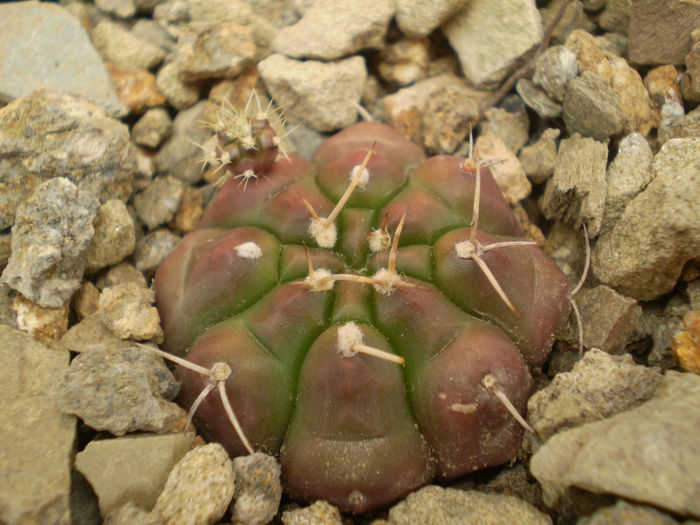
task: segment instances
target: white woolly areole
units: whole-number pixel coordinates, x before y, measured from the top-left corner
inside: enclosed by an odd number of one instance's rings
[[[317,291],[327,291],[332,289],[334,285],[334,281],[332,278],[332,273],[327,269],[322,268],[314,270],[313,274],[309,275],[305,280],[312,290]]]
[[[356,184],[357,189],[362,190],[365,188],[369,181],[370,175],[368,169],[364,168],[359,177],[357,181],[357,186]],[[357,165],[352,168],[349,177],[352,181],[359,171],[361,165]]]
[[[358,353],[353,349],[356,345],[363,344],[363,335],[358,325],[354,322],[349,322],[338,328],[337,345],[338,352],[345,357],[352,357]]]
[[[238,256],[245,259],[255,260],[262,256],[262,250],[255,242],[249,241],[236,246],[235,249]]]
[[[474,246],[472,242],[467,240],[461,242],[455,243],[454,248],[456,253],[458,257],[466,259],[471,258],[476,251]]]
[[[376,229],[371,231],[368,235],[368,243],[371,251],[374,253],[383,251],[389,247],[391,243],[391,238],[389,234],[386,230]]]
[[[319,219],[312,218],[309,228],[309,232],[316,242],[319,247],[329,249],[333,248],[337,239],[337,229],[335,223],[331,222],[327,222],[324,218],[317,218]]]
[[[376,291],[384,295],[390,295],[397,285],[398,287],[402,280],[399,274],[390,270],[387,268],[382,268],[373,275],[373,279],[378,282],[373,285]]]

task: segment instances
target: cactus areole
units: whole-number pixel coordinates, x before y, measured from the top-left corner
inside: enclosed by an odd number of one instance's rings
[[[421,149],[384,124],[358,123],[323,142],[310,162],[292,154],[272,161],[258,150],[260,165],[248,159],[239,170],[229,154],[220,165],[231,174],[207,207],[198,230],[188,233],[155,273],[157,300],[165,334],[164,349],[206,368],[223,361],[232,371],[225,384],[228,399],[252,448],[280,456],[286,490],[293,496],[307,500],[324,499],[347,511],[361,513],[393,502],[434,479],[448,479],[514,459],[524,432],[502,401],[504,397],[522,414],[534,386],[529,369],[541,366],[549,354],[554,333],[569,314],[569,283],[551,259],[521,236],[520,228],[487,167],[476,173],[476,163],[452,155],[427,158]],[[227,418],[220,397],[207,395],[194,418],[204,437],[221,442],[234,457],[248,452]],[[207,378],[182,369],[180,403],[189,408],[207,385]]]

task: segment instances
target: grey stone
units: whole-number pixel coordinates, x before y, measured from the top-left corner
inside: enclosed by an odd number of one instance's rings
[[[199,100],[199,87],[195,85],[185,83],[182,78],[183,61],[178,59],[169,61],[160,67],[156,75],[156,85],[158,89],[166,98],[169,103],[178,110],[183,110],[192,106]]]
[[[150,230],[152,230],[172,220],[180,205],[184,190],[184,183],[180,180],[171,176],[158,177],[151,182],[143,191],[135,196],[133,200],[134,207],[139,217]]]
[[[187,453],[193,438],[193,434],[174,433],[163,435],[139,435],[91,441],[84,449],[76,455],[76,467],[90,483],[99,499],[100,514],[104,517],[129,502],[149,511],[153,507],[174,465]]]
[[[549,97],[558,102],[563,101],[567,86],[571,80],[577,76],[578,72],[578,61],[576,56],[573,52],[561,45],[557,45],[548,48],[536,59],[534,75],[532,79],[534,83],[545,91]]]
[[[165,59],[165,52],[160,48],[140,39],[118,24],[105,19],[99,22],[92,31],[92,36],[95,46],[106,61],[127,69],[151,69],[159,65]]]
[[[0,456],[0,521],[4,523],[51,523],[68,525],[71,521],[69,506],[72,455],[75,437],[75,418],[61,413],[55,405],[59,392],[57,379],[67,371],[69,359],[68,351],[49,348],[26,334],[6,326],[0,326],[0,385],[0,407],[0,441],[2,445]]]
[[[512,95],[504,99],[500,107],[494,107],[489,109],[485,112],[484,117],[479,126],[479,131],[484,134],[490,132],[499,138],[513,154],[517,153],[527,142],[529,138],[529,134],[530,120],[527,114],[526,107],[520,96]]]
[[[157,309],[153,305],[155,298],[155,292],[145,288],[136,283],[128,282],[105,288],[100,295],[100,311],[102,321],[114,334],[123,339],[144,340],[151,340],[158,343],[162,342],[163,334]]]
[[[151,513],[151,518],[163,523],[181,523],[204,524],[217,523],[226,512],[234,492],[235,476],[232,463],[223,447],[217,443],[212,443],[195,448],[187,453],[172,470],[160,495]]]
[[[590,137],[603,141],[621,132],[624,124],[624,113],[617,95],[606,82],[589,71],[584,71],[580,76],[569,82],[564,99],[563,108],[563,119],[570,134],[579,133],[583,136]]]
[[[607,145],[591,138],[583,138],[576,132],[574,135],[561,141],[553,176],[548,179],[540,206],[548,220],[556,218],[575,224],[578,228],[585,222],[590,238],[596,237],[600,231],[604,209],[606,188],[605,184],[606,166],[608,150]]]
[[[181,238],[167,229],[162,228],[146,234],[137,244],[133,257],[134,267],[145,274],[150,274],[154,272],[158,266],[167,256],[172,251]]]
[[[38,185],[52,177],[64,177],[103,200],[114,198],[127,199],[130,193],[135,164],[127,126],[107,115],[104,109],[79,96],[57,91],[40,90],[25,98],[17,100],[0,109],[0,184],[3,189],[0,193],[0,229],[5,229],[13,224],[17,206],[31,194]]]
[[[548,128],[542,134],[538,140],[533,144],[523,147],[520,151],[518,158],[527,176],[534,182],[539,184],[544,182],[553,174],[557,157],[557,144],[556,140],[560,134],[560,130],[556,128]]]
[[[470,82],[477,86],[501,81],[529,51],[539,44],[542,37],[542,23],[533,0],[471,0],[466,6],[442,26],[442,30],[458,56],[465,76]]]
[[[273,40],[273,46],[276,52],[298,59],[306,58],[326,60],[334,60],[354,53],[361,50],[371,48],[377,49],[383,47],[385,34],[390,20],[394,14],[395,8],[392,0],[358,0],[351,2],[338,2],[334,0],[318,0],[311,5],[296,24],[283,28]]]
[[[170,136],[172,129],[172,121],[167,111],[162,108],[154,108],[147,111],[133,126],[131,132],[132,140],[139,145],[151,148],[157,148],[166,139]]]
[[[666,509],[684,515],[700,517],[700,479],[692,474],[700,471],[700,442],[697,437],[700,426],[700,413],[697,409],[697,400],[700,395],[700,375],[667,371],[663,381],[657,388],[652,398],[640,406],[606,419],[563,431],[553,437],[532,456],[530,464],[531,473],[543,484],[546,504],[551,505],[571,487],[579,487],[594,492],[613,494]]]
[[[147,288],[147,284],[144,275],[131,264],[127,262],[122,262],[110,268],[104,273],[99,276],[96,281],[96,285],[100,290],[113,285],[129,282],[133,282],[144,288]]]
[[[284,525],[343,525],[340,512],[336,507],[325,501],[320,500],[307,507],[291,510],[284,511],[281,520]]]
[[[193,81],[206,79],[233,78],[243,71],[247,67],[253,64],[256,56],[256,46],[252,31],[249,27],[226,22],[217,23],[213,22],[191,22],[180,32],[176,54],[180,55],[182,77],[183,81]]]
[[[508,525],[516,523],[526,525],[551,525],[551,519],[546,515],[527,503],[513,496],[498,494],[488,494],[473,490],[465,491],[431,485],[410,494],[407,498],[390,509],[388,522],[392,525],[406,525],[418,523],[433,524],[452,524],[475,525],[479,524]]]
[[[522,98],[526,105],[535,111],[542,119],[549,119],[559,117],[562,113],[562,105],[549,98],[544,91],[539,89],[531,80],[524,78],[520,78],[516,84],[516,91]]]
[[[105,108],[117,117],[126,114],[126,109],[118,97],[104,64],[78,21],[60,6],[51,3],[37,2],[13,2],[0,5],[0,54],[3,58],[0,62],[0,103],[27,96],[41,88],[60,89],[80,95]]]
[[[192,107],[178,113],[173,124],[172,134],[159,150],[154,159],[159,172],[175,177],[189,184],[193,184],[202,179],[202,168],[200,160],[203,155],[202,148],[196,144],[204,144],[212,135],[211,130],[202,125],[207,107],[207,101],[201,101]]]
[[[133,346],[125,349],[110,349],[94,346],[73,359],[69,370],[61,380],[61,395],[57,405],[65,412],[77,415],[89,426],[97,430],[106,430],[117,436],[139,430],[161,432],[167,432],[174,426],[180,416],[181,408],[165,399],[173,399],[180,386],[160,357],[145,349]]]
[[[352,102],[359,103],[367,76],[364,59],[360,56],[355,56],[334,62],[326,63],[311,60],[299,61],[287,58],[280,54],[274,54],[259,63],[258,69],[269,92],[278,104],[288,109],[289,117],[299,121],[319,131],[330,131],[346,127],[355,122],[357,118],[357,112]]]
[[[628,203],[646,187],[652,178],[651,165],[653,154],[647,140],[638,133],[634,133],[627,136],[620,141],[617,154],[607,170],[607,182],[605,208],[602,228],[603,232],[610,231],[624,211]]]
[[[78,353],[90,350],[94,348],[112,350],[120,350],[128,348],[131,344],[127,341],[122,340],[106,327],[102,321],[101,315],[98,313],[86,317],[82,320],[74,325],[65,333],[61,339],[61,344],[67,349]]]
[[[441,25],[462,8],[465,4],[467,0],[434,0],[430,1],[420,0],[403,0],[397,3],[396,22],[403,33],[412,36],[427,36],[435,29]]]
[[[700,255],[700,145],[700,139],[672,139],[663,146],[652,162],[653,181],[629,203],[612,231],[601,236],[592,252],[592,270],[597,278],[622,293],[640,300],[652,300],[671,291],[676,283],[686,262]]]
[[[57,308],[62,306],[80,286],[83,275],[85,260],[84,255],[94,232],[92,224],[98,208],[98,200],[88,193],[80,190],[66,178],[52,178],[39,186],[32,196],[20,205],[17,212],[17,219],[12,231],[12,255],[0,279],[29,299],[42,306]]]
[[[93,273],[100,269],[117,263],[132,253],[135,247],[135,228],[134,223],[123,201],[116,199],[110,199],[99,207],[93,224],[94,234],[85,253],[85,272]]]
[[[668,515],[648,506],[634,505],[622,500],[620,500],[613,505],[601,508],[590,515],[577,520],[576,525],[616,525],[620,524],[637,525],[676,525],[679,523]]]
[[[571,371],[558,374],[548,386],[534,394],[528,402],[528,413],[527,420],[540,438],[545,441],[555,434],[565,429],[604,419],[637,406],[649,399],[664,377],[660,373],[650,368],[635,364],[630,354],[612,356],[601,350],[595,348],[586,352],[581,360],[576,363]]]
[[[233,460],[233,467],[235,475],[235,488],[232,507],[232,516],[233,522],[239,525],[250,525],[265,524],[271,522],[278,510],[282,492],[280,479],[281,469],[279,464],[274,457],[258,452],[251,455],[238,457]]]
[[[105,13],[114,15],[120,18],[132,18],[136,13],[136,6],[133,0],[95,0],[95,3],[98,8]]]

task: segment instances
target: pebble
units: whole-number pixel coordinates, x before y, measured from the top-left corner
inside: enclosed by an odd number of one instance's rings
[[[194,525],[215,524],[222,518],[228,507],[234,492],[235,477],[232,463],[223,447],[217,443],[211,443],[196,448],[187,453],[175,466],[168,477],[164,488],[151,512],[151,518],[161,523],[186,523]]]
[[[95,313],[99,308],[99,291],[95,285],[90,281],[83,281],[80,287],[73,296],[70,303],[71,308],[79,320],[81,320]]]
[[[639,300],[648,301],[670,292],[675,285],[686,262],[700,254],[700,195],[700,139],[672,139],[665,143],[652,162],[653,179],[646,188],[631,201],[612,230],[600,237],[592,252],[592,270],[596,277],[621,293]]]
[[[514,153],[493,133],[489,132],[479,136],[474,147],[475,157],[485,159],[490,157],[502,161],[490,167],[493,176],[499,188],[508,202],[513,204],[530,195],[531,185],[523,169]]]
[[[135,228],[133,220],[124,202],[118,199],[111,199],[99,206],[93,224],[94,234],[85,252],[85,273],[92,273],[117,263],[134,252],[135,244]]]
[[[576,525],[676,525],[679,523],[668,515],[648,506],[638,505],[634,505],[623,500],[619,500],[613,505],[600,508],[588,516],[582,518],[577,521]],[[688,525],[692,525],[692,522],[684,522]]]
[[[658,138],[660,145],[673,138],[696,138],[700,136],[700,107],[698,107],[683,116],[679,117],[668,123],[662,124],[658,131]]]
[[[548,219],[560,219],[575,224],[578,229],[585,221],[590,238],[595,238],[600,231],[604,210],[606,187],[605,183],[608,149],[606,144],[591,138],[583,138],[576,132],[570,137],[561,141],[553,175],[547,181],[544,193],[540,201],[540,208]]]
[[[567,48],[561,45],[555,45],[545,50],[536,60],[534,74],[532,80],[534,84],[543,89],[552,100],[559,102],[563,101],[568,83],[578,75],[578,60],[575,54]]]
[[[95,4],[103,13],[114,15],[117,17],[127,19],[133,17],[136,13],[136,7],[133,0],[95,0]]]
[[[113,83],[121,100],[131,114],[141,114],[150,108],[165,104],[165,98],[156,86],[155,77],[151,72],[143,69],[125,69],[113,64],[107,63],[106,65]]]
[[[132,257],[135,268],[145,274],[149,275],[153,273],[160,264],[174,248],[180,240],[180,236],[165,228],[160,229],[150,232],[137,242],[135,250]]]
[[[423,0],[404,0],[397,2],[396,9],[396,22],[402,32],[409,36],[427,36],[455,14],[466,4],[466,0],[434,0],[430,2],[426,2]]]
[[[426,148],[438,154],[448,154],[453,153],[470,132],[470,125],[475,123],[478,117],[479,111],[478,102],[471,96],[471,90],[465,86],[455,83],[447,85],[432,92],[431,96],[427,98],[422,114],[422,141]]]
[[[536,142],[521,149],[518,158],[525,173],[531,181],[537,184],[543,183],[553,174],[557,157],[557,140],[561,132],[556,128],[549,128],[544,131]]]
[[[274,457],[257,452],[251,455],[238,457],[233,459],[233,467],[235,475],[235,488],[232,506],[232,521],[238,525],[261,525],[271,522],[277,513],[281,498],[282,490],[280,478],[281,474],[280,465]]]
[[[603,223],[601,228],[603,232],[610,231],[623,213],[628,203],[646,187],[652,178],[651,167],[653,153],[646,139],[636,132],[625,137],[620,141],[617,154],[607,169],[607,187]]]
[[[154,108],[148,110],[133,126],[131,130],[131,136],[133,141],[138,145],[150,148],[158,148],[170,135],[172,131],[172,121],[167,111],[163,108]]]
[[[164,61],[165,52],[160,48],[138,38],[129,31],[117,23],[104,19],[95,26],[92,31],[92,38],[95,46],[105,60],[125,69],[137,70],[142,69],[148,70],[154,68]]]
[[[135,165],[127,126],[108,116],[104,109],[89,102],[82,97],[59,91],[40,90],[27,97],[15,101],[0,109],[0,163],[3,167],[2,180],[3,190],[0,194],[0,230],[6,229],[13,224],[18,204],[27,198],[37,186],[51,177],[66,177],[81,189],[88,191],[104,200],[111,198],[128,198]]]
[[[624,116],[618,95],[613,91],[609,84],[589,71],[584,71],[581,75],[570,81],[567,86],[563,104],[563,118],[570,136],[577,132],[585,137],[591,137],[600,141],[604,141],[622,131],[624,122]]]
[[[531,458],[530,467],[532,473],[544,487],[545,502],[552,507],[560,496],[575,497],[568,487],[579,487],[597,493],[609,493],[666,509],[679,514],[700,517],[700,480],[690,473],[700,472],[700,443],[697,439],[697,430],[700,425],[700,413],[697,409],[697,400],[700,395],[700,376],[668,370],[651,399],[639,406],[606,419],[561,432],[544,444]]]
[[[12,230],[12,255],[0,279],[32,301],[44,307],[58,308],[64,305],[80,286],[85,265],[85,253],[94,232],[92,224],[97,212],[98,202],[96,198],[77,187],[67,179],[60,177],[51,179],[39,186],[29,199],[19,205],[15,224]]]
[[[515,497],[501,494],[488,494],[473,490],[465,491],[431,485],[410,494],[407,498],[390,509],[388,522],[392,525],[409,525],[417,523],[458,523],[464,525],[490,524],[495,525],[510,525],[516,523],[524,525],[551,525],[552,521],[549,517],[526,502]]]
[[[142,272],[138,270],[131,264],[127,262],[122,262],[110,268],[105,272],[100,274],[96,281],[97,288],[101,290],[107,287],[128,282],[133,282],[144,288],[147,288],[146,280]]]
[[[0,325],[0,382],[3,386],[0,392],[0,440],[3,449],[0,458],[0,521],[4,523],[70,523],[71,466],[76,430],[75,418],[61,413],[55,406],[60,391],[57,379],[66,373],[70,357],[68,351],[47,347],[30,336],[15,329]]]
[[[631,0],[607,0],[604,10],[601,14],[599,21],[600,25],[608,31],[628,34],[629,27],[631,16],[631,12],[632,4]]]
[[[154,505],[173,467],[187,453],[193,438],[192,434],[175,433],[163,435],[138,435],[109,439],[93,440],[75,457],[76,469],[86,477],[98,497],[101,517],[105,517],[129,502],[143,509],[150,510]]]
[[[158,310],[152,305],[155,301],[155,294],[153,290],[144,288],[136,283],[129,282],[108,287],[103,289],[100,295],[100,309],[102,321],[114,334],[123,339],[144,340],[150,340],[158,343],[162,342],[163,336]]]
[[[550,99],[544,91],[540,89],[530,80],[525,78],[520,78],[516,84],[516,91],[522,98],[526,105],[532,109],[543,119],[551,119],[559,117],[562,113],[562,105]]]
[[[662,375],[653,369],[635,364],[631,354],[613,356],[602,350],[594,348],[585,353],[571,371],[557,374],[548,386],[534,394],[528,402],[527,421],[536,432],[538,437],[545,441],[555,434],[569,428],[604,419],[638,406],[651,397],[654,391],[663,379]]]
[[[192,231],[197,228],[204,211],[204,196],[200,188],[188,187],[184,190],[179,208],[173,220],[170,224],[171,228],[180,233],[186,233]]]
[[[525,105],[520,96],[512,95],[505,98],[499,107],[494,107],[486,110],[484,116],[479,125],[479,130],[482,134],[490,132],[497,136],[506,146],[510,152],[516,153],[529,141],[529,136],[530,120],[527,113]]]
[[[75,324],[65,333],[61,339],[61,344],[70,351],[81,353],[95,348],[108,350],[108,351],[125,349],[129,347],[130,343],[121,339],[105,326],[99,313],[95,313],[86,317],[79,322]]]
[[[179,110],[183,110],[197,103],[199,96],[200,88],[195,84],[191,84],[185,83],[182,79],[182,60],[174,60],[168,61],[160,67],[156,75],[156,86],[160,92],[164,95],[170,105]]]
[[[604,51],[620,57],[627,56],[627,52],[628,38],[626,34],[620,33],[605,33],[595,37],[596,44]]]
[[[139,218],[147,226],[150,231],[172,220],[180,205],[184,190],[184,183],[180,180],[171,176],[157,177],[141,192],[136,195],[133,200],[134,208]]]
[[[302,508],[284,511],[281,518],[283,525],[343,525],[340,512],[336,507],[325,501],[319,500],[309,506]]]
[[[674,65],[663,65],[655,68],[648,72],[644,78],[643,83],[649,94],[652,101],[658,110],[661,108],[670,100],[678,101],[682,100],[680,89],[678,81],[681,77],[681,75]]]
[[[367,77],[367,72],[364,59],[360,56],[355,56],[345,59],[327,63],[313,60],[301,61],[288,58],[280,54],[274,54],[258,63],[258,69],[268,90],[277,103],[287,109],[290,117],[318,131],[331,131],[346,127],[355,122],[357,118],[357,111],[352,102],[359,103]]]
[[[168,30],[166,26],[162,25],[155,20],[147,18],[138,18],[131,27],[132,34],[138,38],[162,49],[167,53],[174,51],[176,47],[176,41]],[[158,3],[160,0],[156,0]]]
[[[427,75],[428,65],[430,61],[430,44],[428,38],[403,38],[399,41],[386,45],[380,52],[378,68],[378,73],[384,81],[403,87],[424,79]]]
[[[27,299],[23,295],[19,295],[13,298],[11,308],[16,316],[17,327],[21,330],[26,332],[38,339],[60,339],[67,331],[69,316],[69,302],[64,303],[62,306],[53,308],[49,307],[44,307]]]
[[[638,64],[682,64],[685,56],[690,51],[691,43],[691,32],[700,26],[700,4],[693,1],[689,2],[685,0],[634,0],[631,7],[631,19],[628,32],[629,38],[629,57],[631,62]]]
[[[24,97],[41,88],[61,89],[82,96],[103,107],[116,116],[123,116],[127,111],[118,98],[101,58],[93,46],[88,35],[73,16],[61,6],[52,3],[36,2],[11,2],[0,6],[0,54],[3,58],[0,64],[0,97],[5,101]]]
[[[498,82],[504,79],[508,73],[516,67],[521,59],[539,43],[542,37],[542,23],[533,0],[470,0],[468,7],[455,14],[441,28],[458,57],[467,80],[476,86]]]
[[[574,30],[581,29],[592,33],[596,29],[594,24],[588,18],[584,12],[582,2],[579,0],[570,1],[564,11],[563,15],[552,31],[551,42],[556,44],[564,42]],[[556,0],[549,3],[544,7],[539,10],[542,20],[543,27],[549,25],[559,10],[562,0]]]
[[[115,435],[120,436],[128,432],[140,431],[167,432],[174,426],[180,416],[181,410],[176,404],[169,401],[174,398],[180,386],[161,358],[146,349],[132,346],[124,349],[114,349],[94,346],[85,350],[72,360],[69,370],[61,380],[61,395],[57,405],[63,412],[77,415],[88,426],[97,430],[106,430]]]
[[[334,0],[317,0],[304,12],[302,17],[298,22],[279,31],[272,42],[274,50],[291,58],[304,59],[333,60],[353,54],[361,50],[382,48],[389,23],[395,12],[394,2],[390,0],[357,0],[350,2],[338,2]]]

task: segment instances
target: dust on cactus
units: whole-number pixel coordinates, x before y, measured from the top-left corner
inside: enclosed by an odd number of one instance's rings
[[[296,498],[325,500],[356,514],[388,504],[436,478],[447,479],[514,459],[524,431],[518,422],[533,388],[530,370],[546,361],[555,332],[569,314],[569,283],[552,260],[530,241],[522,240],[520,228],[485,164],[446,155],[431,158],[387,125],[371,122],[358,123],[323,142],[309,162],[296,155],[281,156],[264,118],[256,118],[254,139],[236,142],[240,131],[218,130],[210,161],[228,175],[204,213],[199,229],[187,235],[159,268],[154,278],[167,351],[198,366],[182,369],[181,404],[197,410],[195,420],[204,437],[221,442],[233,456],[258,450],[280,455],[286,489]],[[217,387],[222,396],[206,395]]]

